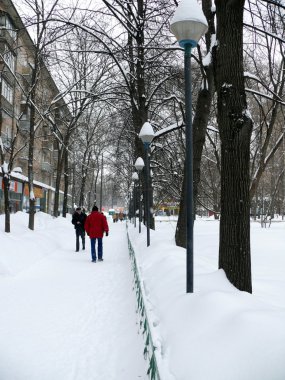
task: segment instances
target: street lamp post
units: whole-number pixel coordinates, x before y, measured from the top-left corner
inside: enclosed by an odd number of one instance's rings
[[[136,169],[138,172],[139,179],[138,183],[139,203],[139,233],[141,233],[141,225],[142,215],[141,198],[141,172],[145,166],[144,163],[143,159],[140,157],[138,157],[134,165]]]
[[[133,191],[133,202],[134,204],[133,203],[134,220],[134,226],[136,229],[136,183],[139,179],[138,175],[135,171],[132,175],[132,179],[134,184]]]
[[[149,175],[150,170],[149,157],[149,148],[150,144],[152,141],[154,136],[154,132],[152,127],[150,123],[146,121],[143,125],[139,134],[139,136],[142,141],[144,145],[145,153],[145,181],[146,189],[145,193],[146,197],[146,211],[147,233],[147,246],[151,245],[150,244],[150,209],[149,182],[150,184]]]
[[[132,193],[131,186],[128,192],[129,196],[128,201],[129,199],[129,203],[128,216],[128,217],[131,223],[132,209],[131,211],[132,203]]]
[[[187,237],[186,258],[186,287],[187,293],[193,293],[193,216],[194,212],[193,203],[193,144],[192,115],[191,110],[192,106],[191,89],[191,49],[197,46],[198,41],[206,32],[208,28],[206,19],[196,0],[181,0],[181,1],[175,12],[172,20],[170,24],[170,30],[175,36],[181,47],[184,48],[184,64],[185,86],[185,105],[186,139],[186,198]]]

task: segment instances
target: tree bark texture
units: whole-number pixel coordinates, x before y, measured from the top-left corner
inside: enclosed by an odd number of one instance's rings
[[[250,200],[249,191],[250,181],[249,174],[250,152],[250,140],[252,128],[252,122],[246,113],[247,107],[244,83],[243,52],[243,18],[244,0],[216,0],[217,32],[217,39],[218,45],[215,51],[215,75],[217,96],[218,120],[221,142],[221,210],[220,233],[219,265],[225,272],[230,282],[240,290],[252,292],[250,246]]]

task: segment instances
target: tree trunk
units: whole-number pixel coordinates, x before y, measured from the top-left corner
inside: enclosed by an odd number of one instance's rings
[[[92,177],[91,181],[90,188],[88,195],[88,199],[87,210],[90,210],[91,208],[91,194],[93,193],[92,189],[94,189],[95,175],[95,169],[92,173]]]
[[[10,233],[10,210],[9,191],[9,177],[7,173],[6,172],[3,176],[4,194],[4,199],[5,217],[5,232]]]
[[[218,47],[215,51],[215,73],[217,96],[218,120],[221,142],[221,210],[220,233],[219,265],[225,272],[230,282],[240,290],[252,292],[250,248],[250,202],[249,189],[250,181],[249,174],[250,152],[250,140],[252,128],[252,121],[247,115],[247,105],[244,85],[243,50],[243,18],[244,0],[216,0],[217,32]]]
[[[9,195],[9,191],[10,179],[8,173],[4,173],[5,154],[5,150],[2,150],[3,147],[2,140],[1,140],[0,151],[1,163],[1,167],[3,175],[4,198],[5,222],[5,232],[9,233],[10,231],[10,210]],[[0,140],[2,135],[2,123],[3,123],[1,98],[2,90],[2,81],[1,72],[0,75]]]
[[[33,185],[34,177],[34,151],[35,129],[35,124],[36,112],[34,104],[35,104],[35,91],[36,87],[35,84],[30,96],[31,98],[31,108],[30,121],[29,142],[29,146],[28,167],[28,171],[29,193],[29,216],[28,229],[34,230],[35,209],[34,184]],[[32,83],[36,83],[36,69],[34,68],[32,76]]]
[[[129,50],[131,79],[130,82],[130,89],[132,113],[133,124],[136,135],[135,139],[134,162],[138,157],[142,157],[145,161],[145,154],[142,141],[137,137],[144,123],[148,121],[148,108],[146,104],[146,98],[145,94],[147,93],[145,79],[145,43],[144,39],[145,27],[143,21],[139,26],[134,40],[132,33],[128,33],[128,42]],[[145,20],[144,9],[144,0],[138,0],[137,5],[137,17],[141,20]],[[155,226],[153,213],[150,214],[150,228],[154,230]],[[144,205],[145,203],[147,189],[144,182],[143,191]],[[152,209],[152,189],[149,193],[150,197],[150,206]],[[129,20],[132,20],[133,16],[130,11]],[[144,224],[145,222],[145,212],[144,214]],[[144,177],[141,181],[145,182]],[[131,27],[131,22],[129,21],[130,25]]]
[[[193,122],[193,189],[194,203],[195,205],[198,194],[198,187],[200,180],[200,167],[207,126],[210,114],[210,109],[212,98],[212,85],[211,88],[201,90],[198,95],[197,104],[195,115]],[[186,248],[186,201],[185,203],[186,195],[186,166],[184,166],[184,172],[182,189],[179,212],[178,220],[175,237],[176,245]]]
[[[73,211],[75,203],[75,179],[76,175],[75,164],[73,161],[72,168],[72,211]]]
[[[65,150],[64,161],[64,189],[63,208],[63,217],[66,218],[66,215],[68,211],[68,197],[69,179],[69,174],[68,155],[68,150]]]
[[[181,196],[180,200],[179,209],[179,214],[176,229],[175,237],[176,245],[181,247],[186,248],[187,242],[187,238],[186,213],[186,178],[185,174],[186,172],[186,163],[184,166],[184,175],[183,179]]]
[[[64,155],[65,157],[64,150],[64,146],[62,145],[59,151],[58,158],[56,174],[55,192],[54,203],[53,217],[58,217],[59,201],[59,193],[60,189],[61,177],[64,160]]]

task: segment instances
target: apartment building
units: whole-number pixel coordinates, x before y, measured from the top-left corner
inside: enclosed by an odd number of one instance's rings
[[[28,161],[29,139],[31,124],[31,113],[30,100],[31,88],[34,83],[35,59],[36,50],[32,40],[26,29],[13,4],[10,0],[1,0],[0,5],[0,127],[2,145],[1,166],[5,162],[13,162],[9,195],[10,199],[11,211],[28,210],[29,206],[28,176]],[[57,149],[58,143],[52,132],[55,126],[60,129],[64,128],[64,123],[70,116],[68,109],[62,100],[51,108],[51,101],[57,95],[59,91],[50,73],[42,62],[37,74],[36,99],[35,103],[37,109],[34,126],[35,139],[34,148],[34,185],[36,201],[36,208],[51,213],[53,205],[55,172],[57,159]],[[3,182],[3,174],[0,172],[0,214],[4,209]],[[48,112],[55,124],[54,126],[41,116]]]

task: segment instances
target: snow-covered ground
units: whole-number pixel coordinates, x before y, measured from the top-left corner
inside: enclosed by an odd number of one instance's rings
[[[161,217],[156,223],[156,232],[151,231],[151,245],[147,249],[145,229],[139,237],[138,229],[129,224],[129,232],[137,258],[146,294],[149,319],[155,322],[153,328],[154,343],[161,347],[162,357],[162,372],[167,374],[163,379],[192,380],[285,380],[285,222],[273,222],[270,228],[261,228],[259,223],[251,222],[253,294],[238,291],[228,281],[222,269],[217,271],[219,222],[212,220],[196,220],[194,230],[194,260],[195,270],[193,294],[186,294],[185,250],[175,246],[174,240],[175,222]]]
[[[0,380],[125,380],[146,379],[147,366],[142,354],[144,348],[143,339],[138,333],[135,296],[133,290],[131,267],[127,251],[125,222],[110,223],[110,236],[104,238],[104,263],[91,264],[90,249],[75,254],[75,234],[69,219],[60,218],[54,219],[43,213],[36,214],[36,227],[34,232],[28,230],[28,214],[18,213],[11,216],[11,234],[4,233],[4,215],[0,217]],[[156,231],[151,231],[151,246],[146,248],[146,232],[144,228],[140,235],[130,222],[128,230],[135,250],[145,290],[149,319],[153,323],[152,327],[154,342],[162,353],[161,368],[165,380],[285,380],[285,222],[272,223],[271,228],[262,229],[259,223],[252,223],[252,257],[253,295],[238,291],[227,280],[223,271],[217,270],[218,254],[218,222],[213,220],[196,220],[195,225],[195,274],[193,294],[186,294],[185,263],[185,250],[174,245],[175,221],[163,217],[156,220]]]
[[[4,215],[0,217],[0,380],[125,380],[146,379],[146,364],[143,358],[143,342],[136,323],[136,301],[132,286],[132,275],[126,239],[125,223],[109,224],[111,229],[109,237],[104,237],[104,263],[91,263],[89,241],[87,241],[87,250],[75,254],[75,234],[70,219],[59,218],[55,219],[43,213],[36,213],[35,232],[28,231],[28,215],[20,212],[11,216],[11,234],[4,233]]]

